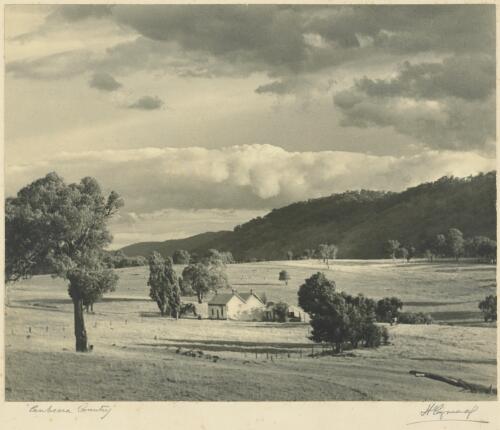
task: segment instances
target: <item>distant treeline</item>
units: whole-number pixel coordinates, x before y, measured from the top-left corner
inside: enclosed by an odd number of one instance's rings
[[[140,256],[135,256],[131,257],[126,255],[122,250],[117,250],[115,251],[106,251],[103,259],[108,266],[112,268],[117,268],[134,267],[143,266],[147,265],[147,258]]]
[[[182,249],[192,254],[202,255],[210,248],[231,252],[236,261],[252,261],[306,258],[311,255],[316,257],[320,244],[335,244],[337,249],[336,258],[364,259],[387,258],[387,240],[397,240],[408,252],[411,245],[422,257],[427,250],[437,255],[433,250],[433,244],[439,234],[446,236],[451,228],[460,231],[465,241],[483,237],[496,242],[496,171],[465,178],[444,177],[434,182],[425,183],[399,193],[367,190],[351,191],[292,204],[272,211],[263,217],[258,217],[229,231],[201,234],[186,239],[139,243],[123,248],[123,252],[128,256],[148,256],[155,250],[166,256],[173,256],[174,251]],[[464,257],[472,248],[464,242]]]

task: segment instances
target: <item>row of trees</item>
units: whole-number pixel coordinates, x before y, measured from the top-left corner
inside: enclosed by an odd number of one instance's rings
[[[224,264],[231,264],[235,263],[234,257],[230,251],[219,251],[215,249],[209,249],[206,254],[201,256],[196,253],[191,254],[186,250],[175,250],[172,256],[173,263],[181,265],[188,264],[192,263],[193,264],[205,262],[207,258],[210,254],[212,259],[216,259]]]
[[[329,260],[337,258],[338,250],[338,245],[325,243],[318,245],[318,249],[311,248],[307,248],[300,254],[294,255],[293,251],[287,251],[286,255],[288,260],[299,259],[308,259],[317,258],[321,260],[329,267]]]
[[[159,253],[155,252],[149,257],[149,279],[147,284],[150,288],[149,296],[157,303],[161,316],[170,316],[178,319],[183,309],[188,309],[182,304],[181,296],[196,296],[200,304],[209,292],[215,292],[219,289],[229,287],[226,271],[224,254],[212,248],[199,262],[190,264],[183,269],[182,276],[178,277],[173,266],[173,260],[169,257],[163,258]]]
[[[126,255],[122,250],[117,250],[115,251],[109,251],[105,252],[103,259],[106,264],[111,268],[116,268],[135,267],[144,266],[148,264],[147,258],[140,256],[130,257]]]
[[[484,236],[474,236],[470,238],[464,238],[463,233],[458,229],[454,228],[450,228],[446,234],[438,234],[432,240],[428,241],[422,255],[430,261],[437,257],[447,257],[454,258],[458,261],[462,257],[468,257],[491,261],[496,261],[496,241]],[[386,242],[384,246],[386,255],[393,259],[398,258],[402,258],[409,261],[417,255],[417,250],[412,244],[402,246],[398,240],[391,239]]]

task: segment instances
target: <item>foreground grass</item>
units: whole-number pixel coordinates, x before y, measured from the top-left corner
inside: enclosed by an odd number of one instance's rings
[[[438,382],[418,379],[408,374],[408,369],[415,366],[451,374],[463,374],[465,366],[458,363],[412,363],[408,360],[389,360],[361,357],[326,357],[297,360],[254,360],[220,359],[216,362],[202,357],[193,358],[180,355],[172,351],[142,351],[141,355],[133,351],[122,351],[118,354],[79,354],[71,352],[35,352],[18,350],[7,353],[6,400],[11,401],[96,401],[103,400],[126,401],[165,400],[218,400],[229,401],[248,400],[417,400],[492,400],[491,396],[463,392]]]

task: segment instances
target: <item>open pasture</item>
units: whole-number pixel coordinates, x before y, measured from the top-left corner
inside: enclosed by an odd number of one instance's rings
[[[439,324],[420,326],[401,325],[390,327],[391,345],[372,350],[359,349],[338,357],[309,357],[322,349],[308,341],[308,324],[246,322],[159,318],[156,304],[148,298],[147,268],[119,269],[120,281],[117,290],[95,305],[95,314],[86,314],[86,325],[94,352],[87,354],[74,353],[72,305],[63,282],[47,276],[39,276],[11,287],[6,315],[6,399],[15,401],[42,400],[377,400],[491,400],[492,396],[465,392],[445,384],[408,375],[410,369],[432,372],[486,385],[496,384],[496,331],[493,325],[482,323],[477,304],[479,300],[495,291],[495,266],[447,263],[430,264],[421,262],[407,264],[384,261],[334,261],[329,270],[321,262],[311,261],[273,262],[229,265],[227,269],[230,282],[239,291],[265,292],[268,300],[296,303],[297,288],[305,278],[320,270],[336,281],[338,289],[354,294],[361,293],[376,299],[386,296],[399,296],[405,304],[404,310],[430,312]],[[278,272],[285,268],[291,276],[288,286],[278,280]],[[183,354],[192,350],[195,356]],[[183,267],[176,267],[179,276]]]

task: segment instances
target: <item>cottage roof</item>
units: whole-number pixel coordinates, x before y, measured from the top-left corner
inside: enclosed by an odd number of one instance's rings
[[[256,297],[261,303],[263,303],[262,299],[259,296],[252,292],[249,292],[245,293],[241,293],[239,294],[244,301],[246,301],[252,296]]]
[[[243,302],[245,302],[245,301],[239,294],[235,293],[226,293],[222,294],[216,294],[208,303],[208,305],[224,305],[228,303],[232,298],[236,296],[237,298]]]

